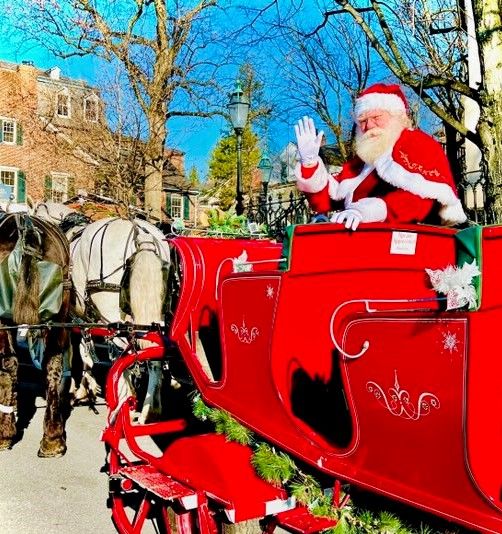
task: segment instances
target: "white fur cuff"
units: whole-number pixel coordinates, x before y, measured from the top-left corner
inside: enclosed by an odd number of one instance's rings
[[[309,178],[304,178],[302,175],[302,168],[301,163],[298,163],[295,168],[295,174],[297,186],[300,191],[307,193],[316,193],[323,190],[327,186],[329,175],[321,159],[319,157],[317,161],[318,166],[313,175]]]
[[[456,203],[445,206],[440,209],[439,214],[443,223],[447,225],[453,225],[462,223],[466,221],[467,217],[463,209],[461,202],[457,199]]]
[[[367,197],[346,206],[347,209],[356,209],[361,213],[363,222],[383,222],[387,217],[387,207],[385,202],[383,199],[375,197]]]

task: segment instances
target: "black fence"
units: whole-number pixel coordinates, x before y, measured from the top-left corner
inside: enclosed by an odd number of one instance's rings
[[[466,173],[458,185],[459,195],[461,198],[470,221],[474,223],[483,225],[488,224],[502,224],[502,213],[498,213],[493,209],[493,205],[488,200],[489,195],[487,189],[488,182],[483,167],[481,171],[473,173]]]
[[[245,214],[249,222],[266,226],[268,235],[280,241],[284,238],[286,227],[293,224],[300,224],[309,222],[313,215],[304,196],[299,194],[298,196],[291,191],[286,199],[279,194],[275,199],[271,196],[265,197],[263,194],[258,197],[250,200],[246,208]]]

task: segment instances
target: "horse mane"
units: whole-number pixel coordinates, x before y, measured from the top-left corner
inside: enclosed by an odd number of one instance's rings
[[[139,324],[147,324],[161,320],[163,312],[163,308],[164,292],[162,288],[164,284],[162,268],[162,260],[157,253],[154,241],[144,241],[139,244],[131,265],[130,288],[130,298],[131,312],[135,322]]]

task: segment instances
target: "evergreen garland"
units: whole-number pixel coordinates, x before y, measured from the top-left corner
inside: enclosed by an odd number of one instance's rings
[[[279,487],[286,487],[289,493],[296,498],[297,502],[307,507],[313,515],[328,517],[338,521],[335,527],[327,531],[327,534],[414,534],[392,513],[383,510],[376,516],[368,510],[358,510],[349,502],[342,508],[338,509],[333,506],[331,493],[323,491],[318,482],[314,477],[301,471],[290,456],[281,451],[276,451],[274,447],[264,442],[257,442],[252,432],[237,421],[226,411],[208,407],[197,392],[192,399],[194,416],[200,420],[214,423],[216,432],[226,436],[228,441],[235,441],[241,444],[253,447],[252,464],[259,476],[269,483]],[[427,526],[422,526],[417,534],[433,534],[432,530]]]

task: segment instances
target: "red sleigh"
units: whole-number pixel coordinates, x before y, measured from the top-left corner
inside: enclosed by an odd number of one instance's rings
[[[338,494],[341,482],[367,489],[483,532],[502,532],[502,362],[497,331],[502,323],[502,284],[498,272],[502,257],[502,227],[474,228],[462,231],[424,226],[363,225],[353,233],[336,224],[295,226],[285,247],[267,241],[178,238],[173,242],[182,263],[182,284],[177,308],[169,334],[169,342],[179,351],[197,389],[207,405],[225,410],[256,435],[332,480],[334,505],[344,505]],[[178,530],[216,532],[221,520],[232,523],[266,518],[269,531],[277,524],[296,532],[313,532],[332,526],[334,521],[312,516],[284,491],[258,478],[250,463],[251,450],[213,433],[193,434],[182,417],[144,426],[129,422],[133,399],[120,403],[116,386],[123,369],[138,359],[161,358],[166,354],[160,334],[148,334],[159,346],[118,360],[110,373],[107,396],[111,416],[103,437],[110,449],[112,514],[120,532],[140,532],[146,519],[158,513],[168,529],[173,519],[167,516],[167,506],[173,507]],[[470,309],[446,311],[445,299],[433,290],[426,269],[438,270],[475,261],[479,269],[477,304]],[[153,455],[140,445],[139,436],[171,433],[172,439],[161,455]],[[141,490],[142,497],[134,518],[126,514],[129,496]]]

